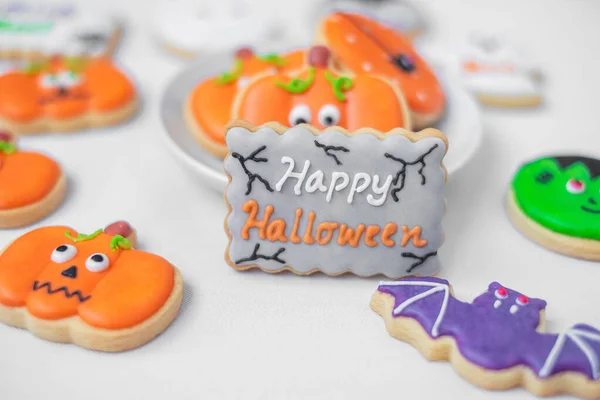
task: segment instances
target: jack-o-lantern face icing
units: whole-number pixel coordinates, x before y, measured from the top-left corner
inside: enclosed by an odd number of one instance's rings
[[[60,167],[54,160],[40,153],[23,151],[19,150],[13,142],[10,134],[0,131],[0,228],[10,228],[27,225],[41,219],[55,209],[61,203],[65,193],[65,180]]]
[[[0,77],[0,119],[16,132],[31,133],[47,130],[70,130],[68,122],[75,119],[90,119],[77,124],[77,127],[103,125],[119,122],[125,118],[119,113],[134,106],[136,99],[135,90],[130,80],[106,59],[72,59],[60,57],[55,57],[47,62],[31,64],[26,70],[10,72]]]
[[[70,228],[62,226],[39,228],[24,235],[10,244],[0,256],[0,320],[11,325],[26,327],[37,334],[39,326],[52,321],[69,321],[74,317],[89,330],[115,331],[134,328],[162,313],[167,306],[175,308],[174,312],[169,312],[171,320],[175,316],[181,300],[181,285],[179,273],[169,262],[158,256],[132,248],[132,244],[128,237],[133,237],[133,231],[129,225],[121,222],[88,235],[79,234]],[[77,341],[76,327],[70,325],[70,331],[74,343],[84,345]],[[52,337],[50,332],[40,335],[50,340],[63,341]],[[116,350],[107,343],[99,347],[103,350]],[[161,330],[169,324],[169,319]],[[155,332],[150,339],[160,332]]]
[[[373,75],[363,74],[350,78],[339,74],[330,67],[330,52],[325,46],[316,46],[310,49],[308,56],[308,65],[300,70],[289,73],[267,73],[250,82],[238,96],[234,105],[233,118],[248,121],[254,124],[263,124],[269,122],[277,122],[289,127],[304,123],[313,125],[319,129],[324,129],[330,126],[339,126],[349,130],[356,130],[367,127],[382,131],[388,131],[399,127],[410,128],[410,121],[404,99],[399,91],[395,89],[391,83],[384,79]]]
[[[322,23],[320,30],[320,35],[325,44],[331,49],[339,63],[356,75],[367,73],[381,75],[397,83],[405,96],[409,107],[414,116],[422,116],[426,119],[436,119],[442,114],[445,107],[445,97],[441,86],[437,78],[429,66],[416,52],[407,37],[367,17],[358,14],[337,12],[327,17]],[[415,124],[420,125],[417,117]]]
[[[216,145],[225,149],[224,128],[231,118],[231,108],[235,97],[239,90],[243,88],[254,75],[270,70],[277,72],[285,72],[297,69],[303,65],[305,56],[304,51],[295,51],[283,56],[279,56],[275,54],[257,55],[249,48],[244,48],[237,51],[235,55],[233,68],[217,77],[211,77],[201,82],[192,92],[189,99],[189,111],[192,125]]]

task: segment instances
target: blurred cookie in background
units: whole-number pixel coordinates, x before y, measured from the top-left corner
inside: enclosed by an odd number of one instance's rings
[[[482,103],[490,106],[507,107],[534,107],[542,103],[541,84],[541,72],[519,49],[507,40],[497,35],[483,32],[473,32],[469,36],[459,53],[459,69],[465,86],[478,97]]]
[[[108,56],[113,53],[119,41],[121,30],[121,25],[118,19],[102,7],[95,4],[78,5],[65,3],[34,1],[9,1],[0,4],[0,58],[23,59],[30,59],[58,55],[81,56]]]
[[[281,29],[275,10],[270,7],[264,7],[255,1],[247,0],[198,1],[192,0],[162,0],[158,5],[155,11],[156,36],[161,44],[172,53],[185,58],[193,58],[202,54],[231,53],[243,46],[264,48],[264,43],[273,40],[275,36],[281,33]]]

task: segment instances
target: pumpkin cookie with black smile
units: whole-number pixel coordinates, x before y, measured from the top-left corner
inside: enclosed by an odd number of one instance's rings
[[[53,226],[36,229],[15,240],[0,255],[0,321],[13,326],[27,329],[37,336],[55,342],[73,343],[82,347],[111,352],[128,350],[147,343],[167,328],[177,315],[182,299],[182,279],[178,269],[159,256],[135,249],[135,231],[126,222],[118,222],[89,234],[81,234],[66,226]]]

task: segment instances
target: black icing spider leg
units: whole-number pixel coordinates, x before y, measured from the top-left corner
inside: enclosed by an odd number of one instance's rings
[[[255,180],[257,180],[261,182],[270,193],[274,191],[268,182],[264,178],[257,174],[251,172],[246,165],[246,162],[251,161],[258,163],[261,162],[267,162],[269,159],[262,157],[256,157],[259,153],[266,149],[266,145],[263,145],[251,153],[248,157],[244,157],[240,154],[236,152],[232,152],[231,156],[238,159],[243,170],[248,177],[247,188],[245,195],[251,194],[252,189],[252,185]]]
[[[259,254],[258,251],[261,245],[257,243],[254,248],[252,254],[248,257],[237,260],[235,263],[238,264],[245,262],[259,260],[257,259],[271,260],[275,261],[281,264],[285,264],[285,261],[283,259],[279,258],[280,254],[286,250],[283,247],[279,249],[272,255],[267,255]]]

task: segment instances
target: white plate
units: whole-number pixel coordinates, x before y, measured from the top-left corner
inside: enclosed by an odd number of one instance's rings
[[[231,58],[227,55],[199,61],[179,73],[167,87],[162,98],[160,111],[165,130],[168,143],[177,158],[195,174],[203,178],[206,184],[220,191],[225,190],[227,179],[222,167],[222,160],[203,149],[195,140],[187,128],[183,115],[184,106],[187,97],[191,90],[204,78],[222,73],[231,65]],[[480,143],[483,134],[479,106],[473,98],[460,84],[446,68],[439,68],[439,74],[447,96],[448,105],[445,117],[434,126],[445,133],[449,141],[449,149],[444,161],[449,175],[455,173],[467,163],[474,155]]]

